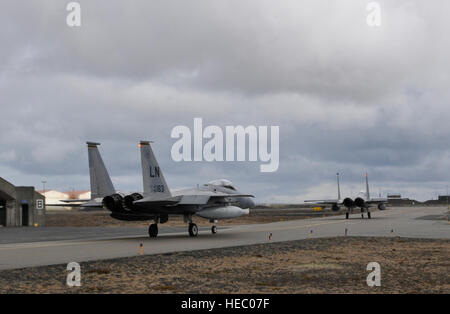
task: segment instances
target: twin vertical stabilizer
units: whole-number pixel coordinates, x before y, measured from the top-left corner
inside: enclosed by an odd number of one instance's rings
[[[89,167],[90,175],[91,199],[100,198],[113,194],[115,191],[113,184],[99,152],[98,147],[99,143],[87,142],[88,150]]]
[[[339,173],[335,174],[337,175],[337,182],[338,196],[338,200],[341,200],[341,196],[340,187]]]
[[[143,185],[144,197],[152,196],[156,199],[171,197],[171,194],[164,177],[150,145],[150,141],[140,141],[141,155],[142,171],[143,179]]]
[[[365,175],[366,183],[366,199],[369,200],[370,200],[369,186],[368,179],[368,175],[366,171]]]

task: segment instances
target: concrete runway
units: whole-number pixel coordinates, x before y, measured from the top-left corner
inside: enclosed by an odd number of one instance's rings
[[[148,237],[146,228],[100,227],[7,228],[0,228],[0,269],[9,269],[56,264],[65,264],[73,261],[78,262],[140,255],[140,242],[144,247],[144,254],[152,254],[256,244],[269,242],[269,232],[273,233],[271,242],[323,237],[344,236],[346,228],[348,236],[395,236],[417,238],[435,238],[450,239],[450,225],[445,219],[435,219],[442,217],[447,210],[442,207],[396,208],[384,211],[373,210],[371,219],[361,219],[360,214],[351,215],[349,220],[345,220],[343,216],[338,216],[262,224],[242,225],[220,228],[217,234],[212,235],[209,228],[200,228],[199,236],[195,238],[188,237],[187,228],[160,226],[160,235],[155,240]]]

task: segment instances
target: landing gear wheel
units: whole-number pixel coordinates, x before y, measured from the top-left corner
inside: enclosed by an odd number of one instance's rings
[[[364,215],[362,214],[361,213],[361,218],[364,219]]]
[[[216,234],[217,232],[217,227],[216,226],[212,226],[211,230],[212,234]]]
[[[349,219],[349,213],[347,211],[346,216],[345,220],[346,219]]]
[[[371,214],[372,213],[368,212],[368,219],[371,219]]]
[[[189,224],[189,230],[188,228],[189,234],[192,237],[194,237],[198,235],[198,228],[196,224],[192,223]]]
[[[152,237],[157,237],[158,233],[158,228],[157,224],[151,224],[149,227],[149,236]]]

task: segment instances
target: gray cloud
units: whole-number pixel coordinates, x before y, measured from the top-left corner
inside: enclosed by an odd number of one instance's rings
[[[326,196],[334,196],[334,175],[337,170],[343,173],[349,194],[363,188],[362,173],[368,171],[374,186],[385,192],[401,191],[420,198],[429,198],[433,191],[445,188],[450,175],[449,146],[450,126],[447,121],[450,113],[449,68],[450,43],[445,31],[449,28],[447,1],[382,1],[382,28],[367,28],[365,1],[208,1],[204,0],[184,1],[79,1],[82,8],[82,28],[74,29],[65,26],[65,3],[60,1],[6,1],[0,12],[2,48],[0,52],[0,102],[2,119],[0,126],[0,175],[23,184],[39,185],[44,176],[54,188],[88,188],[87,159],[84,144],[86,140],[101,141],[104,158],[117,185],[122,189],[139,190],[141,185],[137,142],[141,139],[156,140],[155,149],[170,185],[176,187],[188,186],[224,176],[258,196],[258,200],[295,201],[322,193]],[[281,157],[279,172],[269,174],[259,174],[259,163],[176,163],[170,160],[170,130],[177,125],[192,126],[193,117],[203,117],[205,125],[280,125]]]

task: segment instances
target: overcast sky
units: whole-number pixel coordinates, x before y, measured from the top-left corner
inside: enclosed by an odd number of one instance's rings
[[[219,178],[231,179],[243,192],[255,194],[258,202],[294,202],[312,198],[336,196],[335,173],[341,172],[343,194],[355,194],[364,188],[364,171],[368,172],[373,193],[396,193],[422,200],[444,194],[450,178],[450,40],[448,34],[450,27],[450,4],[449,0],[413,1],[409,0],[381,1],[381,27],[369,27],[366,22],[368,0],[281,0],[190,0],[78,1],[81,5],[81,27],[69,28],[66,23],[68,0],[3,0],[0,11],[0,176],[18,185],[34,185],[40,189],[42,179],[47,180],[47,187],[61,190],[89,188],[86,140],[102,142],[100,149],[117,189],[131,191],[142,190],[138,141],[144,139],[155,141],[153,147],[170,188],[187,187]],[[173,162],[169,151],[175,140],[170,138],[171,129],[179,124],[193,127],[194,117],[202,117],[204,125],[280,125],[280,166],[276,173],[259,173],[259,162]]]

